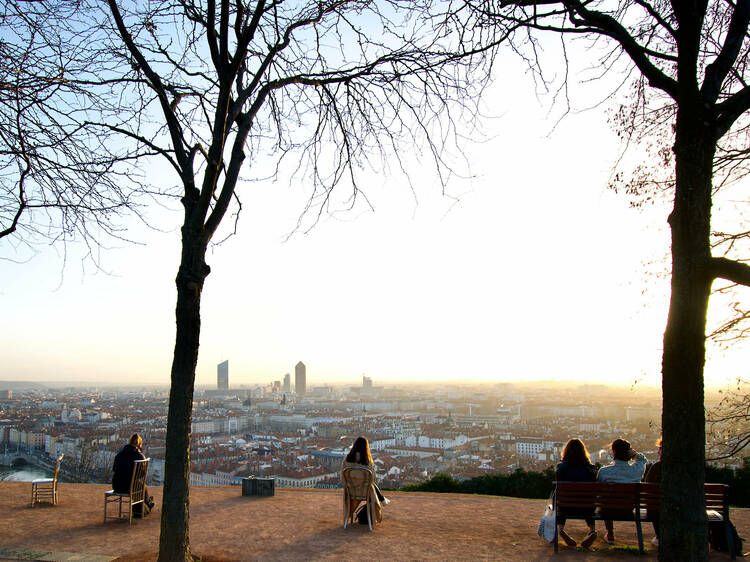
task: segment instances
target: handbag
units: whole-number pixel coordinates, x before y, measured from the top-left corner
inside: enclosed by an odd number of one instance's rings
[[[554,508],[552,503],[548,503],[546,506],[538,527],[538,535],[549,542],[553,542],[555,535],[555,527],[556,517]]]

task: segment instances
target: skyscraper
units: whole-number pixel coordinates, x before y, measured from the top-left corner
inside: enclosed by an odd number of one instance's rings
[[[292,391],[291,390],[291,385],[290,378],[291,380],[290,374],[286,373],[284,377],[282,391],[287,393]]]
[[[295,367],[295,391],[297,395],[301,396],[305,394],[306,390],[306,366],[300,361]]]
[[[218,364],[217,369],[217,389],[229,389],[229,362],[230,361],[226,360]]]

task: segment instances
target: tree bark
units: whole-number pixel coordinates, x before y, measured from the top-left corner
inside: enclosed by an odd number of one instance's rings
[[[675,145],[676,177],[674,208],[669,219],[672,236],[672,271],[670,307],[664,338],[662,374],[663,378],[663,464],[659,561],[708,560],[707,524],[704,499],[705,464],[705,422],[703,372],[705,361],[705,329],[708,303],[712,279],[709,270],[711,256],[710,235],[711,192],[715,141],[708,119],[704,117],[696,95],[694,104],[683,100],[677,112]]]
[[[176,280],[177,292],[176,319],[176,340],[171,375],[171,385],[167,425],[164,488],[160,535],[159,562],[170,562],[192,559],[189,542],[189,494],[191,421],[195,374],[198,356],[200,329],[200,303],[203,283],[210,270],[205,263],[205,246],[201,228],[190,227],[190,209],[186,208],[185,224],[182,228],[182,259]]]

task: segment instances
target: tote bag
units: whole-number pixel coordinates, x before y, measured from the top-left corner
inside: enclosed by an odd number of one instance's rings
[[[554,539],[555,533],[555,512],[552,504],[547,504],[544,512],[538,527],[538,535],[546,540],[551,543]]]

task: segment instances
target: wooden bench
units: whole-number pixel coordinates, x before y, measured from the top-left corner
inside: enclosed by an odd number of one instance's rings
[[[596,520],[631,521],[635,523],[637,530],[639,553],[644,554],[642,526],[642,522],[651,522],[658,517],[660,506],[660,485],[653,483],[636,483],[572,482],[560,481],[555,483],[554,503],[556,520],[555,525],[554,552],[558,553],[558,517],[562,516],[568,519],[583,519],[590,517]],[[736,558],[735,546],[730,528],[728,493],[728,485],[706,483],[705,488],[706,512],[709,523],[723,522],[732,559]]]

